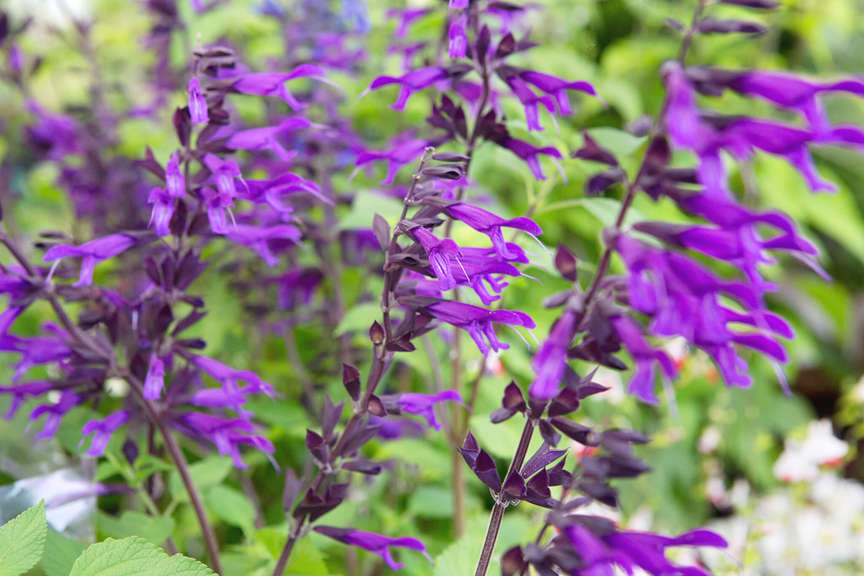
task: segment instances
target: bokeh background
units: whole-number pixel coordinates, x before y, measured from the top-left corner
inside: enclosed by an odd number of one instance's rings
[[[624,393],[627,376],[605,371],[600,376],[613,390],[585,405],[582,416],[606,426],[632,427],[654,438],[640,453],[654,470],[637,481],[620,483],[624,524],[673,532],[710,524],[731,539],[730,552],[706,559],[719,574],[852,576],[864,572],[864,463],[860,455],[864,425],[864,159],[854,152],[828,149],[814,152],[821,173],[838,184],[837,194],[814,196],[799,175],[782,161],[759,157],[736,173],[734,185],[752,204],[786,210],[822,250],[822,263],[834,280],[829,284],[795,261],[784,261],[769,276],[780,287],[769,303],[791,321],[797,332],[785,370],[793,395],[785,396],[772,366],[753,357],[754,386],[749,390],[726,389],[709,360],[673,342],[669,345],[683,373],[658,407],[646,407]],[[156,108],[148,79],[157,57],[146,40],[155,23],[144,2],[121,0],[4,0],[0,4],[20,22],[29,15],[33,23],[18,42],[29,73],[29,95],[47,109],[86,119],[92,108],[94,79],[105,85],[100,104],[118,112],[105,157],[142,158],[147,145],[162,159],[173,149],[172,111],[185,97],[175,90]],[[583,129],[634,165],[642,142],[623,129],[645,114],[656,114],[663,95],[658,72],[663,61],[675,55],[680,38],[665,19],[689,21],[693,0],[545,0],[531,16],[539,47],[521,56],[526,67],[593,83],[606,104],[582,98],[576,115],[532,139],[567,149],[579,148]],[[394,27],[384,13],[402,1],[232,0],[199,15],[184,1],[177,4],[188,30],[171,38],[170,66],[183,70],[191,46],[226,40],[252,63],[278,59],[285,49],[284,27],[266,12],[278,9],[294,14],[333,12],[321,25],[351,33],[354,46],[369,53],[365,67],[331,77],[343,93],[339,109],[370,148],[382,145],[400,129],[423,125],[430,101],[415,96],[404,114],[390,110],[391,92],[359,96],[376,74],[400,70],[399,56],[387,55]],[[469,476],[466,536],[452,545],[451,448],[443,434],[374,444],[370,457],[391,461],[393,472],[355,488],[350,501],[328,517],[328,523],[423,538],[437,564],[406,556],[407,574],[470,574],[488,517],[489,492]],[[293,350],[286,350],[285,338],[254,322],[254,308],[233,273],[213,267],[201,290],[212,312],[197,329],[207,336],[209,356],[254,370],[280,390],[282,399],[255,403],[251,409],[270,427],[279,462],[300,471],[305,457],[304,434],[309,421],[299,401],[304,381],[339,398],[343,393],[333,359],[319,344],[333,337],[314,322],[299,322],[292,328]],[[770,31],[756,41],[735,36],[698,39],[690,61],[720,67],[780,68],[821,77],[864,75],[864,4],[859,0],[784,0],[779,11],[757,15]],[[0,85],[0,193],[7,229],[32,244],[44,228],[86,237],[92,228],[148,215],[137,183],[118,181],[112,199],[87,218],[76,215],[57,164],[21,144],[34,117],[19,89],[4,81]],[[587,168],[576,161],[564,161],[565,181],[548,165],[549,181],[539,182],[503,152],[488,147],[479,152],[472,171],[477,195],[486,195],[512,216],[531,212],[543,228],[545,246],[567,245],[579,256],[587,275],[601,250],[600,231],[615,218],[617,199],[583,197]],[[65,420],[56,440],[39,443],[28,430],[27,411],[0,423],[0,522],[19,512],[27,493],[73,493],[93,481],[115,481],[129,472],[111,459],[98,463],[79,457],[80,426],[89,415],[81,408]],[[239,478],[222,459],[202,459],[196,466],[227,551],[226,573],[254,575],[281,540],[277,528],[256,528],[256,509],[271,523],[281,519],[281,478],[261,456],[250,456],[251,474]],[[161,519],[118,513],[118,498],[78,499],[53,507],[53,526],[75,540],[139,534],[160,543],[167,535],[196,549],[196,524],[177,489],[175,514]],[[531,381],[530,350],[517,342],[489,367],[470,425],[483,447],[505,462],[519,439],[518,421],[492,426],[487,419],[509,380]],[[352,206],[340,207],[343,229],[369,228],[372,214],[397,215],[399,203],[380,191],[381,174],[352,174],[350,157],[333,177],[337,191],[355,198]],[[289,574],[379,574],[373,559],[350,554],[322,539],[306,538],[296,552]],[[336,333],[354,334],[358,348],[376,310],[380,281],[349,265],[341,282],[347,308]],[[504,306],[532,313],[543,335],[553,318],[540,302],[561,287],[549,270],[550,255],[535,247],[534,281],[520,278],[505,296]],[[448,378],[448,343],[435,337],[424,351],[403,355],[386,384],[390,389],[422,388],[434,373]],[[543,513],[527,506],[507,513],[498,550],[534,538]],[[864,124],[864,102],[837,96],[826,103],[833,122]],[[632,219],[682,219],[671,205],[642,197],[636,203]],[[731,95],[711,102],[726,113],[777,114]],[[69,15],[92,23],[92,51],[84,54],[73,41]],[[425,40],[440,33],[441,18],[432,15],[415,25],[411,37]],[[527,135],[519,104],[507,103],[512,130]],[[22,320],[24,331],[49,318],[48,310],[37,309]],[[481,369],[481,356],[469,350],[463,380]],[[243,496],[245,482],[253,482],[264,496],[254,505]],[[257,100],[239,112],[250,120],[264,113]],[[9,366],[0,365],[0,386],[10,380]],[[178,486],[169,471],[165,476],[169,491]],[[0,412],[6,412],[9,398],[0,394]],[[96,274],[124,274],[107,266]]]

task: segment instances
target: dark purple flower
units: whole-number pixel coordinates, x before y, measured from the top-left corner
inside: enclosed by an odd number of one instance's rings
[[[192,124],[205,124],[209,122],[208,108],[207,103],[201,91],[200,83],[197,77],[193,77],[189,79],[188,88],[188,106]]]
[[[183,173],[181,172],[177,153],[176,152],[171,155],[166,166],[166,189],[170,197],[179,199],[185,197],[185,179]]]
[[[231,89],[238,93],[277,97],[285,102],[295,111],[303,109],[305,105],[299,102],[284,85],[287,81],[299,78],[315,78],[323,81],[325,74],[324,70],[318,66],[310,64],[304,64],[297,67],[288,73],[251,73],[240,76],[233,82]]]
[[[685,546],[724,548],[728,545],[725,540],[717,534],[707,530],[696,530],[674,537],[668,537],[646,532],[619,531],[614,529],[596,534],[586,524],[575,523],[565,528],[566,536],[585,565],[570,574],[577,576],[612,576],[615,572],[613,567],[617,566],[632,575],[637,568],[653,576],[710,576],[710,574],[697,567],[674,564],[666,558],[666,548]]]
[[[525,141],[509,137],[498,143],[503,147],[509,150],[526,163],[537,180],[545,180],[546,178],[539,161],[539,156],[543,155],[548,156],[554,160],[562,158],[561,153],[555,148],[550,146],[544,147],[537,147]]]
[[[456,390],[445,390],[441,392],[433,395],[417,393],[406,393],[399,396],[397,403],[402,412],[419,415],[426,419],[428,425],[436,430],[441,430],[441,425],[436,418],[435,411],[435,404],[442,402],[455,402],[462,403],[462,397]]]
[[[526,217],[520,217],[509,219],[505,219],[479,207],[465,203],[455,203],[446,207],[445,211],[449,216],[488,236],[492,242],[498,255],[505,259],[514,259],[516,255],[504,240],[501,228],[505,227],[521,230],[536,237],[542,233],[542,229],[532,220]]]
[[[246,246],[257,253],[265,262],[270,267],[276,266],[279,262],[278,258],[270,249],[269,242],[284,241],[295,243],[300,241],[302,234],[298,228],[287,224],[282,224],[270,227],[261,227],[246,225],[237,225],[225,232],[225,237],[234,242]]]
[[[152,189],[148,198],[148,204],[152,204],[152,210],[150,219],[148,223],[148,228],[152,228],[154,232],[157,236],[166,236],[171,234],[170,227],[170,223],[175,210],[175,200],[167,190],[158,187]]]
[[[619,337],[635,362],[636,369],[629,386],[629,392],[635,395],[648,404],[657,404],[658,400],[654,393],[655,366],[658,362],[667,377],[674,378],[677,374],[677,370],[671,359],[665,352],[652,348],[644,337],[638,324],[627,316],[613,318],[612,323]]]
[[[394,84],[400,85],[400,91],[396,101],[391,107],[395,110],[404,110],[406,104],[413,93],[420,91],[447,78],[448,74],[445,69],[433,66],[417,69],[407,73],[401,77],[385,76],[380,76],[374,79],[370,86],[364,93],[376,90],[382,87]]]
[[[190,437],[213,443],[221,456],[230,456],[237,467],[243,469],[247,468],[240,455],[240,447],[245,445],[251,446],[268,455],[272,455],[275,449],[271,442],[262,436],[253,434],[255,428],[253,424],[247,420],[242,418],[226,419],[198,412],[192,412],[181,415],[176,424],[181,430]]]
[[[56,388],[56,384],[50,381],[40,380],[21,383],[7,387],[0,387],[0,394],[9,394],[11,398],[9,410],[4,417],[11,420],[15,415],[20,407],[27,399],[39,397]]]
[[[154,400],[158,400],[164,387],[165,367],[164,363],[155,352],[150,355],[148,370],[145,380],[143,395],[145,399]]]
[[[566,309],[553,326],[548,336],[532,360],[532,364],[535,374],[535,378],[530,387],[530,395],[534,398],[546,400],[555,397],[560,389],[560,385],[567,363],[567,353],[576,330],[577,314],[571,309]]]
[[[461,302],[449,301],[444,301],[432,304],[426,308],[438,320],[466,330],[475,342],[484,356],[488,354],[490,349],[496,351],[508,349],[508,345],[499,341],[492,324],[499,323],[511,326],[519,326],[532,329],[536,326],[533,320],[526,314],[520,311],[500,310],[490,310]]]
[[[231,149],[255,150],[259,151],[268,150],[272,152],[283,162],[290,162],[296,155],[297,151],[289,151],[279,142],[278,137],[290,132],[307,128],[312,124],[306,119],[301,117],[287,118],[278,125],[251,129],[235,132],[224,144]]]
[[[230,194],[219,192],[211,188],[202,188],[201,193],[207,212],[210,228],[214,234],[227,234],[232,228],[237,226],[233,213],[231,209],[234,205],[232,197]],[[228,217],[229,217],[233,226],[228,226]]]
[[[450,238],[438,239],[433,233],[422,227],[415,227],[410,233],[426,252],[432,270],[438,281],[440,290],[445,291],[454,287],[456,283],[452,269],[454,265],[460,265],[460,247]]]
[[[414,538],[407,537],[393,538],[373,533],[352,529],[348,529],[325,526],[317,526],[313,529],[319,533],[348,545],[357,546],[380,556],[392,570],[397,570],[404,565],[395,561],[391,554],[390,547],[404,548],[420,552],[430,559],[423,543]]]
[[[51,404],[44,404],[36,407],[31,413],[29,417],[33,421],[37,420],[44,415],[45,419],[43,427],[41,431],[34,436],[39,439],[44,439],[53,437],[58,429],[63,417],[70,411],[81,403],[84,400],[72,390],[64,390],[57,401]]]
[[[250,191],[236,163],[231,160],[223,160],[212,154],[208,154],[203,157],[203,162],[211,173],[210,181],[214,183],[221,194],[226,195],[231,198],[238,196],[238,194],[249,195]]]
[[[87,455],[98,457],[103,455],[113,433],[129,420],[130,414],[124,410],[120,410],[111,414],[102,420],[91,420],[86,423],[82,429],[82,435],[85,436],[92,434],[93,438],[90,447],[87,451]]]
[[[467,29],[468,16],[467,11],[463,11],[452,19],[448,34],[449,38],[449,54],[450,58],[463,58],[466,56],[467,40]]]
[[[484,305],[488,305],[500,299],[500,293],[508,284],[502,276],[521,276],[522,274],[511,262],[529,262],[523,251],[518,245],[508,242],[506,246],[509,253],[516,256],[508,260],[500,257],[495,248],[478,248],[472,247],[460,248],[460,262],[451,262],[450,271],[457,284],[471,286]]]
[[[271,385],[263,380],[253,372],[248,370],[237,370],[223,364],[213,359],[203,356],[192,356],[191,363],[203,372],[224,386],[228,388],[236,387],[239,382],[244,382],[248,384],[246,391],[252,393],[262,393],[272,397],[276,393]]]
[[[389,185],[393,184],[396,175],[403,166],[415,162],[424,153],[429,143],[425,140],[414,138],[412,134],[406,133],[393,138],[390,142],[390,149],[381,151],[365,151],[358,156],[355,163],[359,167],[380,160],[386,160],[388,164],[387,175],[382,184]]]
[[[93,274],[95,265],[118,255],[135,245],[136,241],[134,237],[124,234],[113,234],[105,237],[95,239],[80,245],[76,246],[62,244],[54,246],[47,251],[43,258],[44,262],[58,262],[65,258],[82,258],[79,280],[75,285],[79,286],[92,284]]]

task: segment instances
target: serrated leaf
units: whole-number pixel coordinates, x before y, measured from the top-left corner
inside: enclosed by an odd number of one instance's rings
[[[54,530],[49,528],[47,534],[45,551],[41,564],[43,570],[47,576],[68,576],[75,561],[85,548],[83,544],[67,537]]]
[[[131,537],[120,540],[111,539],[92,545],[85,550],[74,563],[70,576],[215,576],[215,572],[196,560],[180,555],[169,556],[161,549],[139,537]]]
[[[226,478],[232,469],[233,465],[229,459],[218,457],[208,457],[189,466],[189,473],[195,486],[197,487],[200,492],[219,484]],[[172,495],[175,499],[183,501],[188,501],[188,496],[178,472],[173,471],[169,478],[169,487]]]
[[[38,563],[44,553],[47,534],[44,501],[23,512],[0,528],[0,576],[19,576],[25,573]]]

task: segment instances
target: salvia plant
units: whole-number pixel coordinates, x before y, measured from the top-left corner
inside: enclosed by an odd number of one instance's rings
[[[0,240],[5,249],[0,286],[7,299],[0,320],[0,345],[11,368],[0,394],[9,398],[9,418],[27,409],[33,438],[52,438],[70,414],[85,408],[92,418],[80,423],[81,451],[106,463],[95,491],[161,518],[181,506],[196,519],[201,546],[163,538],[166,549],[199,556],[206,565],[165,553],[139,538],[106,541],[72,557],[58,574],[307,574],[292,563],[305,538],[325,539],[371,554],[395,571],[414,554],[430,556],[416,533],[363,530],[333,511],[369,492],[372,477],[396,473],[392,459],[376,460],[374,446],[399,438],[443,438],[453,447],[453,534],[464,538],[467,486],[485,485],[491,514],[473,574],[484,576],[494,560],[503,575],[708,574],[698,551],[727,545],[708,529],[670,535],[628,530],[592,512],[594,503],[617,507],[619,481],[650,472],[636,448],[650,441],[643,433],[580,419],[581,405],[601,401],[608,387],[595,378],[600,367],[626,373],[629,393],[648,404],[659,404],[658,388],[672,391],[679,368],[663,343],[676,337],[709,356],[727,387],[751,387],[748,357],[763,356],[774,365],[781,385],[792,327],[765,302],[776,286],[764,274],[785,253],[827,279],[816,250],[788,215],[758,204],[758,182],[746,181],[746,199],[731,180],[759,154],[776,156],[796,169],[814,192],[830,192],[834,185],[819,174],[810,152],[816,146],[864,147],[864,129],[831,123],[821,101],[826,93],[864,97],[864,81],[852,78],[813,80],[780,71],[713,68],[694,61],[692,47],[707,35],[757,36],[767,31],[756,19],[729,19],[722,5],[734,5],[739,15],[777,9],[770,0],[694,0],[693,16],[668,15],[680,45],[655,72],[665,91],[653,114],[628,127],[642,157],[635,165],[585,130],[580,147],[568,151],[550,135],[582,105],[609,107],[603,93],[584,80],[525,67],[526,55],[544,40],[530,36],[530,21],[543,6],[490,0],[457,0],[386,8],[393,35],[385,40],[395,66],[377,77],[368,68],[370,17],[363,1],[260,3],[253,9],[279,33],[279,56],[258,62],[231,39],[192,37],[190,20],[225,9],[221,1],[147,0],[136,4],[148,23],[141,46],[153,56],[140,75],[148,94],[120,102],[100,69],[91,23],[76,16],[64,39],[85,57],[87,107],[54,111],[34,83],[41,55],[23,48],[34,23],[1,14],[2,80],[27,106],[3,166],[49,167],[75,214],[73,232],[45,230],[35,239],[11,231],[26,214],[6,219]],[[544,246],[537,192],[523,215],[502,212],[492,190],[476,185],[473,168],[487,159],[525,165],[540,189],[570,162],[589,170],[583,197],[619,198],[597,254]],[[255,530],[271,526],[265,564],[242,567],[223,563],[225,540],[202,493],[210,452],[231,459],[242,492],[228,491],[256,511]],[[514,375],[489,418],[494,425],[516,418],[523,429],[508,461],[493,456],[471,429],[484,379],[501,368],[511,346],[531,349],[533,380]],[[254,359],[210,353],[206,317],[225,314],[248,329],[254,351],[277,339],[297,389],[259,375]],[[0,574],[23,574],[38,562],[47,537],[42,504],[0,529]],[[562,289],[541,297],[553,320],[547,334],[506,294],[546,262]],[[496,544],[508,510],[518,505],[545,509],[529,540],[503,550]],[[170,136],[132,156],[118,149],[121,125],[133,117]],[[343,111],[358,100],[393,103],[392,126],[364,128]],[[304,437],[288,432],[268,406],[287,394],[311,424]],[[632,205],[640,195],[676,207],[676,221],[633,220]],[[726,114],[718,105],[726,92],[784,113],[764,116]],[[229,274],[229,309],[207,301],[210,281]],[[364,185],[402,212],[395,218],[369,211]],[[376,317],[351,315],[345,282],[360,284],[358,301]],[[8,174],[3,177],[3,208],[14,207],[20,189]],[[414,381],[410,368],[428,354],[433,376]],[[362,95],[344,91],[340,80],[372,78]],[[305,463],[278,448],[305,443]],[[178,480],[184,496],[166,494],[168,477]],[[282,502],[278,517],[260,512],[271,501]],[[420,42],[413,27],[441,28]],[[247,465],[271,461],[252,477]]]

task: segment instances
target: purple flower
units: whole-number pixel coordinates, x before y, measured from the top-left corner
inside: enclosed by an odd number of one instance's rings
[[[532,330],[536,326],[533,320],[526,314],[520,311],[500,310],[490,310],[456,301],[444,301],[428,305],[427,310],[438,320],[466,330],[475,342],[483,355],[488,355],[490,348],[496,352],[510,348],[507,344],[499,342],[492,323],[499,323],[511,326],[521,326]]]
[[[653,349],[645,339],[638,324],[627,316],[621,316],[613,319],[612,323],[622,342],[635,362],[636,370],[629,386],[629,392],[635,395],[648,404],[657,404],[659,401],[654,393],[655,366],[658,362],[667,377],[674,378],[677,374],[677,370],[672,361],[665,352]]]
[[[416,421],[405,418],[390,417],[384,418],[371,416],[369,421],[371,425],[378,427],[377,437],[387,440],[393,440],[403,438],[414,438],[422,436],[425,431],[423,425]]]
[[[484,305],[488,305],[500,299],[500,293],[508,284],[501,276],[521,276],[519,269],[506,260],[500,257],[494,248],[480,248],[468,247],[460,249],[460,261],[450,263],[450,272],[453,276],[457,284],[471,286]],[[528,263],[528,259],[519,245],[507,242],[506,246],[509,253],[516,256],[509,261]]]
[[[31,413],[29,417],[33,421],[37,420],[44,415],[45,419],[43,427],[41,431],[34,436],[39,439],[44,439],[53,437],[58,429],[63,417],[70,411],[81,403],[84,400],[72,390],[64,390],[56,403],[37,406]]]
[[[539,156],[544,155],[556,159],[562,158],[561,153],[555,148],[550,146],[544,147],[537,147],[525,141],[508,137],[499,142],[500,145],[510,151],[526,163],[537,180],[545,180],[546,178],[539,161]]]
[[[182,415],[176,423],[181,430],[190,437],[210,442],[215,445],[220,455],[231,457],[236,467],[243,469],[247,468],[240,455],[240,447],[244,445],[252,446],[265,454],[272,455],[275,449],[270,441],[258,435],[252,434],[255,429],[253,424],[247,420],[242,418],[226,419],[198,412],[190,412]]]
[[[462,403],[462,397],[456,390],[445,390],[437,394],[432,395],[417,393],[406,393],[399,396],[397,403],[402,412],[419,415],[425,418],[430,427],[436,430],[441,430],[441,425],[436,418],[435,411],[435,404],[442,402],[455,402]]]
[[[79,279],[75,286],[91,285],[92,283],[94,269],[96,264],[114,257],[124,252],[135,245],[136,241],[134,237],[124,234],[113,234],[105,237],[95,239],[80,245],[76,246],[62,244],[54,246],[47,251],[43,258],[44,262],[58,262],[64,258],[82,258],[82,262]]]
[[[470,0],[449,0],[449,8],[455,10],[463,10],[468,8]]]
[[[420,552],[430,559],[423,543],[416,539],[408,537],[393,538],[373,533],[352,529],[339,528],[328,526],[317,526],[313,529],[319,533],[348,545],[357,546],[380,556],[392,570],[397,570],[404,565],[395,561],[391,554],[390,547],[404,548]]]
[[[324,69],[311,64],[304,64],[297,67],[288,73],[250,73],[239,77],[233,82],[231,89],[238,93],[277,97],[283,100],[295,111],[303,109],[305,105],[299,102],[284,85],[287,81],[299,78],[315,78],[322,80],[325,75]]]
[[[177,151],[171,155],[166,166],[166,188],[167,192],[170,197],[179,199],[185,197],[185,178],[180,169]]]
[[[248,370],[237,370],[223,364],[213,359],[203,356],[198,355],[191,358],[191,363],[200,370],[221,384],[228,389],[236,387],[239,382],[244,382],[248,384],[246,389],[248,393],[262,393],[272,397],[276,393],[271,385],[263,380],[253,372]]]
[[[124,410],[120,410],[113,413],[102,420],[92,420],[87,422],[82,429],[82,436],[93,435],[93,438],[90,447],[87,451],[88,455],[96,457],[102,456],[114,432],[129,420],[130,414]]]
[[[573,310],[568,308],[554,324],[548,336],[532,360],[532,364],[535,374],[535,378],[530,387],[530,397],[545,400],[551,399],[558,394],[562,377],[567,364],[567,353],[575,333],[577,315]]]
[[[192,124],[205,124],[209,122],[208,108],[207,103],[201,91],[200,83],[197,77],[192,76],[188,84],[188,106]]]
[[[152,228],[154,232],[157,236],[166,236],[171,234],[170,227],[171,220],[175,211],[175,201],[171,194],[163,188],[152,188],[147,202],[153,206],[150,219],[148,223],[148,228]]]
[[[225,237],[236,243],[246,246],[256,252],[265,262],[270,267],[276,266],[279,262],[278,257],[273,254],[268,243],[282,241],[282,242],[297,243],[301,239],[302,235],[299,229],[290,225],[282,224],[270,227],[261,227],[246,225],[237,225],[225,232]]]
[[[214,183],[221,194],[226,195],[231,198],[237,197],[238,193],[237,185],[239,185],[239,194],[249,195],[250,191],[236,163],[230,160],[222,160],[218,157],[212,154],[208,154],[203,157],[203,162],[211,173],[210,181]]]
[[[517,256],[504,240],[501,228],[506,227],[521,230],[536,237],[542,233],[542,229],[532,220],[526,217],[519,217],[511,219],[505,219],[479,207],[464,203],[456,203],[446,206],[445,210],[449,216],[488,236],[499,256],[504,259],[513,259]]]
[[[423,227],[415,227],[410,233],[426,252],[433,272],[438,279],[440,290],[445,291],[454,287],[456,283],[452,269],[452,264],[460,264],[460,249],[454,241],[448,238],[440,239]]]
[[[547,95],[538,95],[533,92],[518,74],[504,75],[505,81],[523,106],[525,111],[527,126],[530,131],[542,131],[543,128],[539,120],[539,104],[541,104],[552,114],[554,120],[555,103],[554,99]]]
[[[143,395],[145,399],[152,400],[158,400],[164,387],[165,367],[164,363],[155,352],[150,355],[148,370],[145,380]]]
[[[204,188],[200,191],[207,211],[211,231],[215,234],[225,234],[237,226],[233,213],[231,209],[234,205],[232,195],[220,192],[211,188]],[[233,226],[228,226],[228,217],[229,217]]]
[[[556,102],[559,114],[568,115],[573,113],[568,94],[568,90],[574,90],[596,96],[596,91],[590,83],[583,81],[570,82],[554,76],[534,71],[505,68],[498,72],[520,101],[525,109],[528,129],[539,131],[543,129],[539,122],[539,111],[538,104],[542,104],[554,118]],[[528,86],[529,84],[541,91],[544,95],[538,95]]]
[[[307,194],[313,196],[320,201],[327,204],[334,204],[330,199],[322,195],[319,187],[313,182],[305,179],[297,174],[287,172],[276,178],[267,180],[245,180],[250,194],[240,197],[244,200],[256,203],[263,203],[269,206],[276,212],[286,216],[293,212],[293,208],[289,205],[283,204],[282,196],[291,196],[295,194]]]
[[[17,384],[26,372],[32,367],[65,361],[72,353],[67,343],[68,336],[58,327],[52,324],[45,324],[42,330],[48,334],[30,338],[23,338],[8,334],[0,335],[0,351],[11,352],[20,354],[21,358],[15,365],[15,372],[11,380],[13,384]]]
[[[567,92],[573,90],[585,93],[593,96],[597,95],[594,88],[590,83],[583,81],[576,81],[570,82],[557,77],[536,71],[527,70],[520,73],[520,77],[526,82],[534,86],[543,92],[552,96],[558,104],[559,113],[566,115],[572,114],[572,110]]]
[[[448,34],[449,38],[449,54],[450,58],[464,58],[466,55],[467,41],[467,30],[466,32],[468,17],[467,12],[463,11],[454,17],[451,23]]]
[[[380,76],[374,79],[370,86],[364,93],[375,90],[388,85],[396,84],[400,85],[400,91],[396,101],[391,107],[395,110],[404,110],[406,104],[413,93],[420,91],[447,78],[448,74],[445,69],[437,67],[426,67],[409,72],[404,75],[399,77],[387,76]]]
[[[390,141],[390,150],[378,151],[367,151],[360,154],[354,163],[359,167],[380,160],[386,160],[388,164],[387,175],[381,184],[392,185],[396,175],[402,167],[415,161],[423,154],[428,145],[426,140],[418,139],[407,133],[398,136]]]
[[[300,117],[286,119],[276,126],[256,128],[236,132],[224,142],[229,149],[258,150],[268,150],[272,152],[283,162],[290,162],[296,155],[297,151],[287,151],[276,138],[286,133],[307,128],[312,125],[307,119]]]
[[[396,29],[394,32],[394,38],[398,40],[404,39],[407,35],[412,24],[417,20],[430,13],[432,11],[428,8],[424,8],[404,9],[397,8],[386,11],[386,20],[396,19],[398,22]]]
[[[11,398],[9,410],[4,417],[11,420],[15,415],[22,404],[29,398],[37,398],[56,388],[56,383],[49,381],[41,380],[27,382],[7,387],[0,387],[0,394],[9,394]]]
[[[682,546],[726,548],[727,542],[717,534],[707,530],[697,530],[682,534],[676,537],[668,537],[646,532],[619,531],[614,529],[606,530],[596,533],[589,528],[589,522],[572,524],[565,529],[566,536],[582,560],[583,566],[571,574],[578,576],[610,576],[614,573],[613,566],[618,566],[630,575],[638,568],[653,576],[711,576],[706,572],[694,566],[682,566],[673,563],[666,558],[666,548]],[[585,517],[590,521],[592,517]]]

